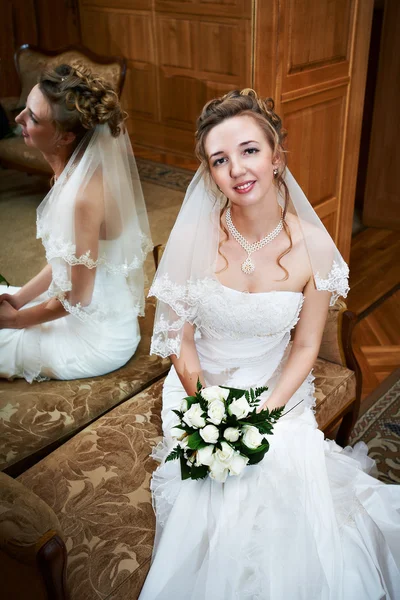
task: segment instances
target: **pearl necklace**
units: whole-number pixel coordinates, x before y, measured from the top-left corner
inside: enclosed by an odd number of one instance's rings
[[[242,263],[241,268],[244,273],[249,275],[254,272],[255,266],[251,259],[251,255],[256,251],[261,249],[276,238],[283,229],[283,217],[281,217],[280,221],[273,231],[263,238],[255,243],[251,244],[238,232],[232,221],[230,208],[228,208],[226,212],[226,221],[227,227],[231,235],[248,254],[246,260]]]

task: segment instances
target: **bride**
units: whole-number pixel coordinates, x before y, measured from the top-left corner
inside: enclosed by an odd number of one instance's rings
[[[348,268],[310,204],[288,170],[282,145],[284,132],[271,100],[263,101],[251,90],[242,90],[207,103],[198,121],[197,149],[202,165],[191,183],[149,294],[159,298],[151,350],[162,356],[171,355],[173,365],[164,385],[162,415],[164,441],[153,454],[161,463],[151,482],[157,525],[152,564],[139,600],[374,600],[400,597],[400,488],[382,484],[367,474],[374,462],[367,457],[365,443],[344,450],[318,430],[315,418],[312,368],[318,353],[329,304],[348,292]],[[242,388],[269,386],[258,408],[285,406],[285,413],[275,426],[268,453],[259,464],[246,467],[240,476],[227,478],[224,484],[212,478],[181,481],[179,462],[164,462],[174,443],[171,432],[178,419],[173,410],[179,409],[183,396],[194,394],[198,377],[203,385],[221,385]],[[288,344],[294,327],[293,344]]]
[[[72,379],[105,374],[124,365],[134,353],[140,339],[137,316],[144,313],[144,285],[143,262],[151,246],[148,222],[139,178],[129,138],[123,123],[125,117],[116,94],[106,82],[83,68],[62,65],[44,74],[29,95],[26,107],[16,120],[21,126],[26,145],[39,149],[54,171],[54,185],[39,207],[37,213],[37,237],[41,238],[46,252],[47,266],[21,289],[0,287],[0,377],[23,377],[29,382],[45,378]]]

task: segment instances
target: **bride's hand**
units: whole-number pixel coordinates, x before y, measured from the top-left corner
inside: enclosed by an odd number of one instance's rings
[[[15,310],[19,310],[22,306],[18,296],[18,293],[14,294],[11,294],[5,293],[0,295],[0,304],[5,301],[7,301]]]
[[[263,410],[267,409],[270,411],[275,410],[273,409],[279,408],[283,406],[283,403],[273,399],[269,398],[267,400],[258,407],[256,412],[259,413]]]
[[[7,300],[3,300],[0,304],[0,329],[18,329],[17,324],[18,312]]]

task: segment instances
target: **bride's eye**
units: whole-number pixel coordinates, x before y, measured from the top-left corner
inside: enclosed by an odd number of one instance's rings
[[[248,148],[243,152],[249,154],[251,154],[249,155],[254,154],[259,152],[259,149],[257,148]]]
[[[223,164],[223,162],[227,159],[224,157],[222,158],[216,159],[213,163],[213,167],[215,167],[219,165]]]

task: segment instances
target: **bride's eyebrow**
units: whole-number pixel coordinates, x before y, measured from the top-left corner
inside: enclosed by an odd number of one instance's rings
[[[243,146],[253,143],[259,144],[257,143],[260,143],[255,140],[250,140],[249,141],[241,142],[239,145],[239,146]]]
[[[224,154],[224,152],[222,151],[218,151],[214,153],[209,156],[209,160],[210,159],[215,156],[222,154]]]
[[[243,142],[242,142],[239,144],[238,145],[239,147],[247,145],[253,143],[259,144],[260,143],[255,140],[251,140]],[[210,155],[209,158],[210,159],[218,155],[223,154],[224,154],[224,151],[220,150],[222,151],[218,151]]]

